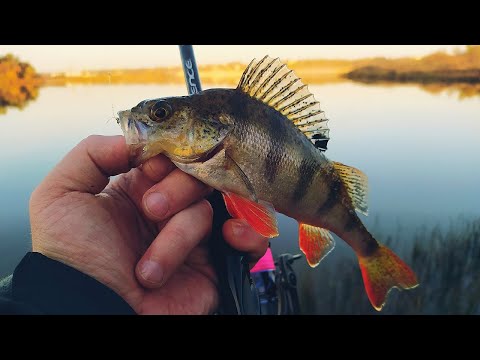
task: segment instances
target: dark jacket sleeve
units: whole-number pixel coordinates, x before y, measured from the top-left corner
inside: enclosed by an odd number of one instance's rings
[[[91,277],[75,269],[57,261],[48,258],[39,253],[28,252],[16,268],[13,274],[0,281],[0,314],[134,314],[133,310],[122,298],[109,288]]]

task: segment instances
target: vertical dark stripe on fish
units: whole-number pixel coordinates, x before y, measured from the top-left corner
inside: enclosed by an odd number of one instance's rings
[[[264,175],[269,183],[273,183],[275,181],[276,175],[278,171],[278,164],[275,160],[276,156],[275,152],[276,150],[271,147],[268,153],[267,154],[265,161],[265,173]]]
[[[344,230],[348,232],[354,230],[358,228],[361,223],[361,222],[354,210],[353,209],[349,211],[348,219],[347,217],[344,228]]]
[[[304,158],[301,163],[300,167],[298,169],[298,178],[297,183],[295,189],[293,193],[293,198],[294,202],[298,202],[304,197],[313,181],[316,172],[320,169],[320,165],[315,162],[308,159]]]
[[[328,187],[329,189],[329,194],[325,202],[318,208],[317,213],[320,214],[325,214],[334,207],[340,198],[340,193],[343,185],[340,179],[335,175],[331,175],[326,178],[330,179],[330,183]]]
[[[268,108],[262,115],[267,117],[269,135],[270,141],[268,147],[267,155],[265,159],[265,173],[264,175],[269,183],[273,183],[274,182],[278,172],[280,163],[285,154],[286,139],[287,135],[285,120],[286,120],[281,114]],[[263,106],[267,106],[262,104]]]
[[[248,119],[249,116],[248,111],[248,104],[250,99],[249,99],[248,95],[245,94],[240,91],[236,91],[233,96],[229,99],[228,104],[229,105],[231,110],[230,112],[236,117],[240,119]]]

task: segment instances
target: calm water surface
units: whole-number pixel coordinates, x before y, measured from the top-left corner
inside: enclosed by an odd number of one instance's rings
[[[368,175],[370,187],[370,216],[361,218],[369,228],[386,235],[401,232],[405,239],[404,246],[408,246],[409,235],[420,226],[444,226],[460,215],[467,217],[480,217],[480,168],[478,159],[480,152],[480,96],[459,100],[457,94],[449,92],[431,94],[413,86],[378,87],[345,82],[336,84],[309,87],[330,119],[331,138],[327,155],[331,159],[357,167]],[[30,246],[30,234],[28,214],[28,204],[30,193],[56,163],[77,143],[90,134],[116,135],[122,132],[113,117],[113,112],[132,107],[143,99],[186,94],[184,86],[137,85],[97,86],[82,86],[42,88],[37,100],[29,104],[24,110],[10,109],[0,117],[0,159],[3,167],[0,173],[0,277],[9,274]],[[280,216],[280,237],[272,241],[274,252],[297,252],[297,226],[294,220]],[[346,246],[338,240],[338,250],[328,257],[340,257]]]

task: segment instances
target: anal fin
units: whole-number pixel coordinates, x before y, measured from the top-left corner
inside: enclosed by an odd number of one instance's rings
[[[263,236],[270,238],[278,236],[278,227],[276,219],[274,206],[261,200],[257,202],[242,197],[230,192],[222,192],[227,209],[232,217],[246,220],[253,229]]]
[[[335,245],[335,242],[332,236],[328,230],[322,228],[309,225],[303,223],[299,223],[299,247],[305,255],[308,263],[312,267],[316,267],[320,263],[322,259],[332,251]]]

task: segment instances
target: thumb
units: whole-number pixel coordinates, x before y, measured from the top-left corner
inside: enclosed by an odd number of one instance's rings
[[[45,190],[48,195],[55,198],[69,192],[76,191],[86,193],[96,194],[102,191],[109,182],[109,177],[115,175],[130,171],[129,160],[129,153],[123,136],[106,136],[92,135],[83,140],[64,157],[47,176],[40,186],[41,190]]]

